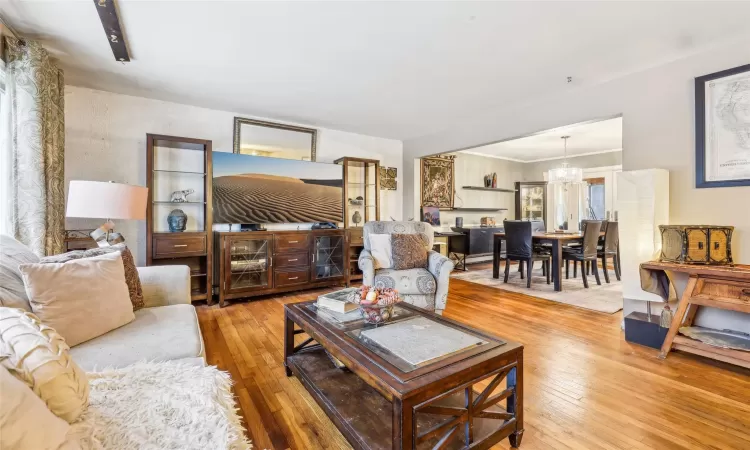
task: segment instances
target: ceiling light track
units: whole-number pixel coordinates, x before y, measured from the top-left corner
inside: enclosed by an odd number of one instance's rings
[[[106,36],[116,61],[121,62],[129,62],[130,58],[122,29],[119,20],[115,0],[93,0]]]

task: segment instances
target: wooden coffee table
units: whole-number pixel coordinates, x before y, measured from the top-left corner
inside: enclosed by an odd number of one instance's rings
[[[397,305],[394,320],[375,329],[361,321],[338,323],[323,311],[318,312],[314,301],[285,305],[285,321],[284,362],[288,376],[295,374],[352,446],[357,449],[476,448],[485,450],[508,436],[512,446],[519,447],[523,433],[523,346],[488,334],[404,303]],[[431,337],[423,348],[441,351],[442,346],[431,346],[433,336],[454,341],[457,334],[472,345],[414,364],[419,359],[400,343]],[[391,348],[379,346],[395,335],[401,337]],[[326,351],[345,364],[347,369],[337,369]],[[295,345],[296,334],[307,334],[306,338]],[[392,333],[383,338],[383,331]]]

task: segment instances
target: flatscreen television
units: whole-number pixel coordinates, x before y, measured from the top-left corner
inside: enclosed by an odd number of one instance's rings
[[[212,155],[213,169],[213,193],[212,202],[214,223],[237,224],[249,223],[264,224],[328,222],[339,223],[343,221],[342,189],[343,185],[343,165],[257,156],[214,151]]]

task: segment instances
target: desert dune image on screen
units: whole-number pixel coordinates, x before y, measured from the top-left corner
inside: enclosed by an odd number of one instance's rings
[[[213,215],[215,223],[285,223],[342,222],[342,165],[244,155],[225,152],[213,152]]]

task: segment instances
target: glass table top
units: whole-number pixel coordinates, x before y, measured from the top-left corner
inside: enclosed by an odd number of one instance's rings
[[[485,337],[450,323],[439,321],[415,311],[395,305],[392,320],[383,324],[375,325],[367,324],[362,320],[359,308],[344,314],[330,311],[324,308],[319,308],[312,302],[306,307],[319,318],[336,328],[342,330],[344,334],[402,371],[407,373],[461,353],[472,351],[482,347],[501,345],[505,342],[496,339],[491,341]]]

